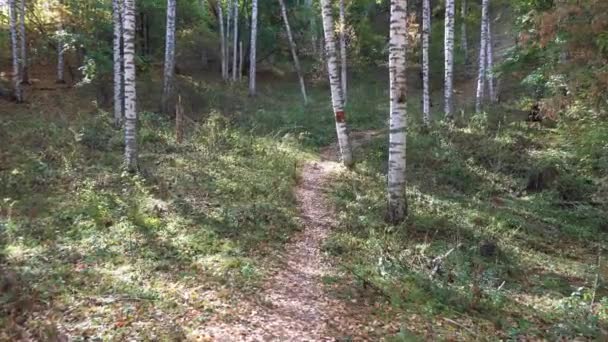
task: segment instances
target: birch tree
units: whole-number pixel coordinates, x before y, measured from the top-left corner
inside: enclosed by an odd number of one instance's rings
[[[422,65],[423,81],[423,122],[425,127],[429,128],[431,123],[430,108],[430,103],[429,64],[429,51],[431,27],[431,15],[430,0],[423,0],[422,23],[422,53],[423,61]]]
[[[123,7],[123,41],[124,83],[125,139],[125,164],[128,170],[132,172],[136,171],[138,167],[137,124],[136,93],[136,79],[135,56],[135,27],[136,23],[135,16],[135,0],[124,0]]]
[[[463,53],[464,61],[465,65],[468,65],[469,58],[468,53],[468,46],[467,23],[467,16],[468,0],[462,0],[461,3],[461,46]]]
[[[447,119],[452,120],[453,118],[453,78],[454,58],[453,54],[454,48],[454,32],[455,0],[446,0],[445,19],[445,36],[444,40],[445,58],[445,64],[444,107],[444,111]]]
[[[217,9],[218,23],[220,34],[220,38],[221,60],[221,72],[223,80],[227,80],[227,61],[226,50],[227,52],[226,43],[226,36],[224,31],[223,12],[221,2],[217,0]]]
[[[407,214],[407,202],[405,194],[406,176],[406,152],[407,116],[406,69],[407,33],[407,0],[391,0],[390,9],[389,69],[390,85],[390,119],[388,177],[388,202],[387,221],[393,224],[397,224],[403,221]]]
[[[337,60],[337,51],[335,39],[335,33],[334,22],[332,12],[332,5],[330,0],[321,0],[321,10],[324,34],[327,66],[331,91],[332,106],[334,112],[338,141],[340,149],[342,161],[347,167],[353,164],[352,152],[346,120],[346,115],[344,109],[344,102],[342,97],[342,93],[340,77]]]
[[[176,0],[167,0],[166,27],[165,55],[164,68],[163,91],[161,101],[161,111],[166,114],[169,114],[171,110],[171,100],[173,95],[174,85],[175,54],[175,33],[176,11]]]
[[[339,4],[340,34],[340,45],[341,67],[341,82],[343,94],[344,103],[346,104],[347,100],[347,66],[346,43],[346,32],[345,9],[344,0],[340,0]]]
[[[64,55],[66,47],[65,44],[65,32],[63,28],[63,16],[62,14],[63,8],[61,8],[62,4],[61,0],[59,2],[59,18],[57,24],[57,31],[56,35],[57,39],[57,83],[65,83],[64,72]]]
[[[481,37],[479,57],[479,69],[477,86],[476,99],[476,104],[475,108],[477,113],[480,113],[482,110],[483,100],[485,88],[487,59],[487,43],[488,39],[487,23],[489,4],[489,0],[482,0],[482,8],[481,31]]]
[[[238,20],[239,19],[238,12],[239,8],[238,7],[238,1],[234,1],[233,24],[233,53],[232,76],[232,80],[234,83],[237,79],[238,65]]]
[[[120,127],[123,117],[123,78],[122,41],[122,0],[113,0],[113,60],[114,94],[114,119],[116,127]]]
[[[20,54],[20,66],[21,82],[24,84],[30,84],[29,77],[28,65],[27,48],[27,42],[25,21],[26,7],[26,0],[20,0],[19,23]]]
[[[251,28],[250,47],[250,54],[249,61],[250,59],[249,80],[249,96],[256,96],[256,66],[257,32],[258,10],[258,0],[252,0]]]
[[[296,71],[299,80],[301,91],[305,105],[308,101],[304,79],[300,65],[296,47],[291,30],[287,14],[286,6],[285,5],[284,0],[278,0],[281,7],[281,11],[289,43],[294,63],[294,67]]]
[[[18,37],[17,28],[17,14],[15,0],[9,0],[8,4],[9,6],[9,19],[10,33],[11,45],[12,59],[13,73],[12,78],[14,89],[14,94],[15,100],[19,103],[23,101],[23,95],[21,83],[22,83],[20,72],[19,51]]]
[[[496,102],[496,94],[495,79],[493,73],[494,62],[493,43],[490,14],[488,8],[488,18],[486,19],[487,41],[486,50],[487,48],[487,67],[486,71],[489,95],[490,102],[492,103]]]

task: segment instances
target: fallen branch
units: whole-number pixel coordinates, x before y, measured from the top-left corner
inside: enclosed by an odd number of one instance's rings
[[[432,269],[430,275],[430,279],[432,279],[439,270],[440,269],[443,262],[452,252],[461,246],[461,244],[458,244],[458,245],[454,247],[449,250],[443,255],[441,255],[433,259],[432,263],[431,261]]]

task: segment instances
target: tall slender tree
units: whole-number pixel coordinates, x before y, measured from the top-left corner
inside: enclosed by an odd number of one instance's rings
[[[453,80],[454,58],[453,51],[454,53],[454,46],[455,0],[446,0],[445,19],[445,36],[444,40],[445,60],[445,74],[444,78],[445,83],[444,88],[444,110],[447,120],[453,120]]]
[[[461,47],[463,54],[465,66],[468,65],[469,58],[468,51],[468,45],[467,24],[468,0],[462,0],[461,3]]]
[[[487,48],[487,68],[486,70],[489,95],[490,102],[493,103],[496,101],[496,93],[495,80],[493,72],[494,64],[493,41],[491,26],[491,15],[488,9],[488,18],[486,19],[487,41],[486,50]]]
[[[257,32],[258,10],[258,0],[252,0],[251,26],[250,43],[250,55],[249,59],[250,63],[249,68],[249,96],[256,96],[256,68]]]
[[[57,41],[57,83],[65,83],[65,75],[64,71],[65,67],[64,54],[66,49],[65,38],[65,32],[63,26],[63,1],[59,0],[59,12],[57,24],[57,31],[56,35]]]
[[[323,26],[327,66],[331,91],[331,95],[332,103],[335,119],[337,135],[341,154],[342,161],[347,167],[353,164],[352,150],[347,126],[341,87],[340,74],[338,69],[334,22],[332,12],[332,5],[330,0],[320,0]]]
[[[230,79],[231,44],[231,32],[233,12],[233,0],[227,0],[226,7],[227,5],[226,14],[226,42],[225,46],[226,50],[226,80]]]
[[[12,77],[14,89],[13,88],[15,100],[19,103],[23,101],[22,83],[20,71],[19,53],[19,49],[17,27],[18,14],[16,8],[15,0],[9,0],[8,4],[9,6],[9,17],[10,35],[11,43],[12,59],[13,73]]]
[[[135,12],[135,0],[124,0],[123,7],[123,44],[124,80],[125,140],[125,165],[129,171],[133,172],[138,170],[137,122],[136,93],[135,43],[135,29],[136,25]]]
[[[340,37],[340,45],[341,67],[341,82],[343,94],[343,98],[346,105],[348,96],[347,95],[347,59],[346,36],[346,28],[345,11],[345,7],[344,0],[339,0],[339,15],[340,23],[339,21],[340,31],[339,29]]]
[[[124,94],[123,89],[123,78],[122,39],[122,0],[113,0],[113,66],[114,88],[114,122],[117,127],[121,126],[123,117],[123,98]]]
[[[223,13],[221,1],[217,1],[217,11],[218,23],[220,34],[220,38],[221,60],[221,72],[223,80],[226,81],[228,73],[227,72],[227,61],[226,50],[227,52],[226,43],[226,35],[224,31]]]
[[[430,63],[429,54],[431,26],[431,15],[430,0],[423,0],[422,23],[422,54],[423,60],[422,64],[423,82],[423,122],[427,129],[429,128],[431,123],[430,106],[430,89],[429,78],[430,74],[429,61]]]
[[[234,83],[237,79],[238,67],[238,40],[239,36],[238,32],[239,14],[238,16],[239,6],[238,8],[239,2],[234,0],[233,28],[233,53],[232,76],[232,80]]]
[[[388,177],[388,202],[387,221],[393,224],[397,224],[403,221],[407,214],[407,203],[405,191],[406,179],[406,153],[407,119],[406,66],[407,39],[407,0],[391,0],[390,7],[390,29],[389,52],[390,96],[390,119]]]
[[[161,111],[165,114],[170,114],[172,109],[172,100],[174,89],[175,52],[175,35],[176,13],[176,0],[167,0],[166,27],[165,55],[164,68],[163,91],[161,101]]]
[[[25,20],[26,10],[26,0],[20,0],[19,23],[20,54],[20,64],[21,82],[24,84],[30,84],[29,78],[27,46],[27,41]]]
[[[305,83],[302,71],[297,53],[297,49],[294,41],[289,22],[285,5],[284,0],[278,0],[281,7],[281,11],[289,43],[294,63],[294,67],[298,76],[302,95],[305,104],[307,104],[308,100]]]
[[[479,57],[479,69],[477,86],[476,99],[476,104],[475,108],[477,113],[480,113],[482,110],[483,100],[485,88],[485,84],[487,71],[486,67],[487,65],[487,45],[488,39],[487,23],[489,4],[489,0],[482,0],[482,8],[481,31],[481,37]]]

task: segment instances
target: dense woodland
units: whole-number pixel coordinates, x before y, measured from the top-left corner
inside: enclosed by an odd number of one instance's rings
[[[608,340],[608,0],[0,0],[0,341],[339,341]]]

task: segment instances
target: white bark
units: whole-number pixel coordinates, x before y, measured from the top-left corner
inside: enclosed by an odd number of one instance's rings
[[[135,56],[135,28],[136,24],[135,15],[135,0],[124,0],[123,9],[123,42],[124,80],[125,132],[125,164],[128,170],[132,172],[138,170],[137,122],[136,95],[136,79]]]
[[[407,37],[407,0],[391,0],[389,55],[390,92],[390,120],[388,174],[388,204],[387,221],[394,224],[402,222],[407,214],[407,203],[405,191],[406,179],[406,153],[407,119],[406,69]]]
[[[122,53],[122,0],[113,0],[113,62],[114,84],[114,118],[115,124],[118,128],[122,124],[123,114],[123,74],[122,70],[123,66]]]
[[[461,27],[461,47],[464,55],[465,67],[468,63],[469,58],[468,53],[468,46],[467,23],[467,9],[468,3],[467,5],[468,0],[462,0],[461,5],[461,20],[462,18]]]
[[[25,21],[26,7],[26,0],[20,0],[19,23],[20,54],[20,62],[21,82],[24,84],[29,84],[28,60],[27,55],[27,42]]]
[[[251,30],[250,54],[249,61],[250,59],[249,80],[249,96],[256,96],[256,60],[257,38],[258,4],[258,0],[252,0],[252,7]]]
[[[296,47],[291,30],[284,1],[285,0],[278,0],[281,7],[281,11],[289,43],[297,75],[299,79],[300,87],[304,102],[307,105],[308,101],[304,79],[300,65]]]
[[[454,58],[453,54],[454,48],[454,27],[455,5],[455,0],[446,0],[445,25],[445,39],[444,43],[445,51],[445,69],[444,102],[444,111],[447,119],[453,119],[453,74]]]
[[[161,109],[163,113],[170,114],[172,108],[171,104],[173,95],[174,87],[175,56],[175,33],[176,11],[176,0],[167,0],[166,29],[165,54],[164,69],[163,89],[161,103]]]
[[[339,0],[340,36],[340,45],[341,67],[341,82],[343,94],[343,99],[346,106],[347,100],[347,73],[346,36],[346,30],[345,9],[344,0]]]
[[[237,80],[238,64],[238,27],[238,1],[234,2],[233,35],[233,61],[232,80],[235,81]]]
[[[12,78],[14,89],[13,88],[15,100],[18,102],[23,102],[23,94],[21,85],[22,81],[20,73],[19,50],[17,27],[18,14],[16,8],[15,0],[9,0],[8,4],[9,6],[9,19],[10,33],[11,45],[12,59],[13,73]]]
[[[486,22],[487,38],[487,46],[486,44],[487,52],[487,68],[486,70],[488,87],[490,102],[493,103],[496,101],[496,94],[495,79],[493,73],[494,62],[493,43],[491,25],[490,14],[488,10],[488,17]]]
[[[337,60],[337,51],[335,39],[335,33],[334,22],[332,14],[332,5],[330,0],[321,0],[321,7],[327,65],[330,85],[332,102],[335,118],[338,141],[340,148],[342,161],[347,167],[353,164],[352,152],[346,120],[346,115],[344,109],[344,102],[342,96],[342,92]]]
[[[220,32],[220,38],[221,60],[221,72],[223,80],[227,80],[227,68],[226,43],[226,38],[224,30],[223,14],[221,2],[219,1],[217,2],[218,20],[218,24]]]
[[[423,122],[426,127],[430,127],[431,120],[430,109],[430,92],[429,75],[430,77],[429,60],[430,32],[431,32],[431,15],[430,0],[423,0],[422,27],[422,49],[423,61],[422,65],[423,79]]]
[[[485,87],[486,76],[487,72],[486,68],[487,64],[487,22],[488,14],[489,0],[482,0],[482,8],[481,31],[480,53],[479,58],[479,68],[477,88],[476,99],[476,112],[479,113],[482,111],[483,100]]]

